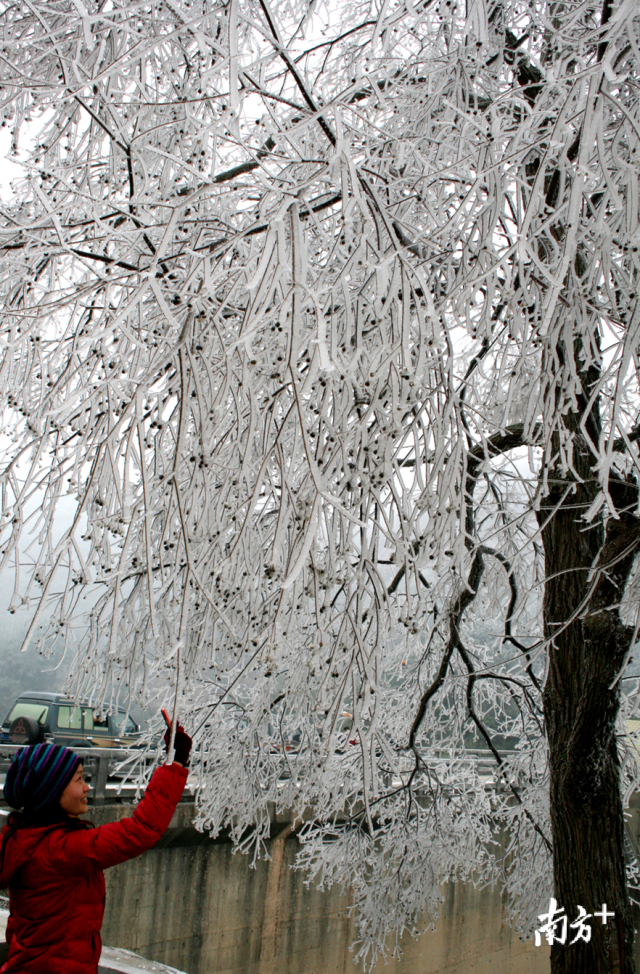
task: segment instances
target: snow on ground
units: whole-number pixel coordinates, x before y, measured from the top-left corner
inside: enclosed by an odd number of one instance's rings
[[[99,974],[184,974],[176,969],[144,958],[128,950],[103,946],[99,970]],[[4,945],[6,929],[9,914],[7,910],[0,908],[0,964],[4,959],[1,955],[2,949]]]

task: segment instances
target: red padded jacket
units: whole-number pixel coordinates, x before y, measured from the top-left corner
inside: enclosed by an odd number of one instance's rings
[[[0,888],[10,888],[10,915],[7,927],[8,960],[0,969],[0,974],[96,974],[101,952],[100,931],[104,912],[105,890],[103,870],[137,856],[152,847],[165,832],[184,789],[188,772],[177,764],[157,768],[132,817],[97,827],[75,820],[43,827],[18,829],[7,841],[0,881]]]

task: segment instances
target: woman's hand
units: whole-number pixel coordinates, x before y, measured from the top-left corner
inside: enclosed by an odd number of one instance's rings
[[[174,762],[187,769],[192,745],[192,740],[179,722],[175,731],[174,747]],[[164,737],[166,749],[168,753],[171,737],[171,731],[168,727]]]

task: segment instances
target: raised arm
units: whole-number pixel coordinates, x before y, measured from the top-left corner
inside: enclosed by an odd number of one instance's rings
[[[186,783],[188,771],[177,763],[163,765],[154,772],[144,795],[131,817],[95,828],[68,832],[59,830],[52,832],[49,841],[48,857],[55,864],[61,875],[82,875],[97,868],[105,869],[135,857],[154,846],[166,831]]]

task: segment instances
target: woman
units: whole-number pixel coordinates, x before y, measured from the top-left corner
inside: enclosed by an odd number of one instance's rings
[[[103,870],[135,857],[154,846],[167,829],[186,782],[191,740],[179,725],[175,737],[175,763],[157,768],[132,817],[97,827],[78,819],[86,811],[89,786],[83,779],[82,759],[65,747],[46,743],[24,748],[16,754],[5,779],[4,794],[8,805],[21,811],[13,812],[0,836],[0,888],[10,888],[10,915],[7,927],[8,960],[0,970],[0,974],[97,974],[101,950],[100,930],[104,913],[105,889]],[[165,738],[168,747],[169,731]]]

